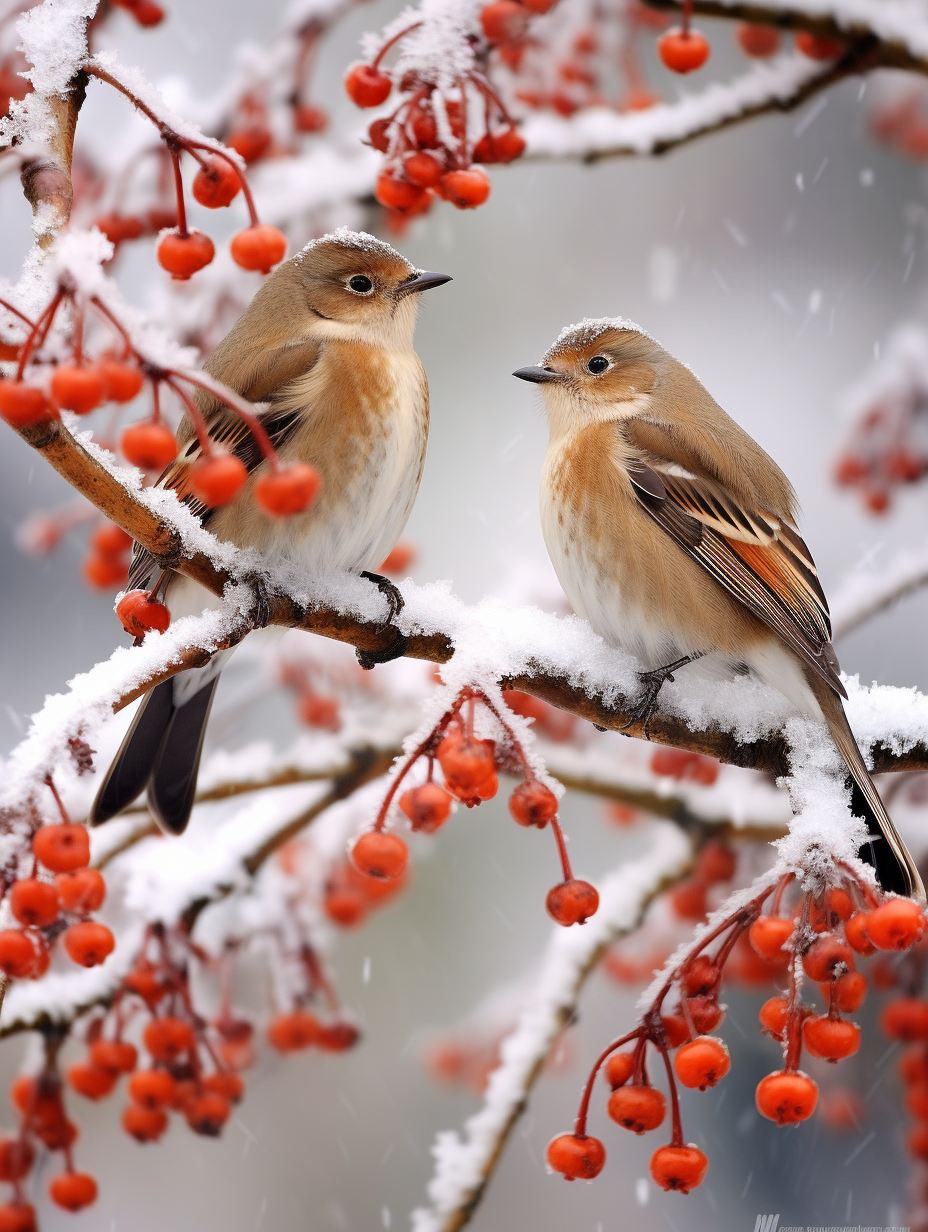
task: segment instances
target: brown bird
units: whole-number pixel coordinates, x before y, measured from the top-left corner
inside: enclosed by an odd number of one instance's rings
[[[259,416],[283,463],[298,461],[311,464],[322,477],[321,493],[305,512],[281,520],[264,513],[254,499],[254,486],[269,466],[244,422],[210,394],[197,394],[212,440],[244,461],[249,479],[231,504],[211,510],[190,491],[189,469],[201,454],[189,416],[179,431],[180,455],[158,482],[174,490],[219,539],[257,550],[270,566],[288,565],[311,577],[343,570],[366,575],[401,599],[391,584],[368,571],[386,560],[411,513],[424,466],[429,422],[429,396],[425,372],[413,348],[418,293],[449,281],[449,276],[418,270],[390,246],[368,235],[341,230],[311,243],[272,274],[204,367],[209,374],[259,407]],[[97,825],[120,813],[147,787],[150,808],[163,829],[176,834],[184,830],[192,807],[205,728],[224,655],[219,654],[205,668],[189,670],[153,688],[145,698],[98,793],[90,818]],[[179,574],[172,574],[163,591],[173,619],[218,604],[214,596]],[[144,585],[156,571],[153,559],[137,548],[130,573],[130,588]]]
[[[543,533],[558,579],[575,610],[609,643],[634,653],[645,665],[643,700],[635,716],[647,722],[664,679],[694,660],[710,656],[727,671],[752,671],[779,690],[802,713],[825,722],[855,785],[851,806],[868,820],[872,837],[861,855],[875,863],[882,885],[926,903],[922,880],[869,775],[845,715],[842,698],[846,697],[831,639],[829,611],[811,555],[796,528],[796,497],[789,480],[758,444],[720,408],[695,375],[632,322],[606,318],[567,328],[537,366],[519,369],[514,376],[541,385],[551,434],[542,472],[540,499]]]

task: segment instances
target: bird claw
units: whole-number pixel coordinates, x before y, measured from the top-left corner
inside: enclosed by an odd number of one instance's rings
[[[379,637],[391,630],[394,636],[387,646],[378,650],[368,650],[356,649],[356,657],[363,670],[371,670],[375,666],[389,662],[404,655],[408,647],[408,639],[395,625],[395,621],[406,605],[402,594],[394,583],[384,576],[365,570],[360,576],[375,584],[387,601],[388,609],[387,619],[376,627],[375,631]]]
[[[271,617],[271,603],[270,596],[264,579],[259,575],[251,579],[253,591],[253,607],[252,626],[256,629],[264,629],[269,625]]]
[[[631,718],[619,730],[623,732],[639,723],[643,724],[644,739],[650,740],[650,725],[659,695],[664,683],[668,681],[673,682],[675,678],[673,672],[699,656],[685,657],[665,666],[643,673],[639,677],[639,683],[644,687],[644,695],[631,712]]]

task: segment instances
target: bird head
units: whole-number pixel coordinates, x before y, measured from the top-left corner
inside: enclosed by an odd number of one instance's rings
[[[450,276],[419,270],[389,245],[369,235],[341,229],[309,244],[277,272],[284,275],[288,300],[294,297],[311,319],[313,333],[398,348],[411,347],[418,293],[451,280]]]
[[[513,376],[540,385],[553,434],[578,429],[592,423],[614,420],[641,413],[647,407],[650,393],[657,381],[666,353],[653,339],[628,320],[610,319],[588,320],[565,329],[538,365],[518,369]]]

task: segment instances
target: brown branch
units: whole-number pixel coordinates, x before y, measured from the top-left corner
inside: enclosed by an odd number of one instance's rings
[[[33,210],[33,214],[42,228],[37,240],[38,246],[44,250],[51,246],[58,231],[68,223],[73,202],[73,189],[71,174],[74,138],[78,114],[84,101],[87,78],[85,73],[80,72],[71,80],[65,96],[46,99],[53,116],[52,138],[42,156],[25,160],[21,169],[23,191]]]
[[[148,550],[161,568],[178,571],[219,596],[227,583],[236,580],[199,551],[185,556],[179,533],[164,523],[91,456],[60,422],[52,421],[18,430],[21,437],[41,454],[77,490]],[[650,720],[650,740],[714,757],[723,762],[782,776],[789,773],[788,747],[782,733],[744,744],[718,727],[692,731],[681,718],[657,710]],[[633,707],[625,702],[610,707],[561,675],[539,668],[500,679],[503,688],[519,689],[602,727],[640,738],[645,736],[643,724],[632,716]],[[393,635],[376,624],[331,608],[317,607],[305,610],[289,595],[273,594],[268,597],[271,624],[309,631],[372,652],[389,646]],[[928,770],[928,747],[920,744],[905,753],[896,753],[887,745],[879,744],[873,749],[874,772]],[[449,661],[455,648],[448,634],[411,633],[406,656],[438,663]],[[117,711],[153,684],[204,661],[205,652],[197,648],[145,684],[132,690],[113,706]],[[249,629],[243,621],[217,649],[236,644]]]

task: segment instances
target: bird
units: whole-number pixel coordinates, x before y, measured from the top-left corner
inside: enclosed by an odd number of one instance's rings
[[[429,424],[429,395],[426,374],[413,346],[419,293],[450,281],[450,276],[418,269],[388,244],[372,236],[342,228],[311,242],[269,276],[239,319],[205,364],[205,372],[252,403],[283,464],[298,461],[314,466],[323,482],[318,496],[304,513],[285,518],[270,517],[254,500],[254,486],[269,467],[245,422],[215,397],[200,389],[196,399],[213,444],[238,456],[249,470],[248,480],[231,504],[209,509],[190,488],[190,467],[203,455],[189,413],[178,431],[179,453],[158,481],[160,487],[172,489],[219,540],[256,550],[269,566],[285,565],[309,577],[348,571],[368,577],[391,597],[391,620],[403,601],[392,583],[372,572],[393,549],[413,508],[424,466]],[[98,791],[90,813],[91,824],[101,824],[121,812],[146,788],[149,808],[163,831],[177,835],[185,829],[192,809],[204,734],[221,667],[229,652],[221,652],[204,667],[187,670],[148,691]],[[220,600],[176,571],[157,583],[172,619],[216,606]],[[137,544],[130,569],[129,589],[148,583],[158,566]],[[398,631],[391,651],[358,659],[367,667],[402,652],[404,642]]]
[[[543,538],[559,581],[574,609],[608,644],[634,654],[646,669],[641,678],[643,697],[632,717],[647,724],[663,683],[698,658],[725,674],[752,673],[777,689],[801,714],[824,722],[851,778],[853,811],[866,818],[871,836],[860,855],[875,866],[881,885],[926,904],[922,880],[871,779],[842,706],[847,696],[831,641],[830,611],[811,555],[797,528],[797,501],[791,482],[763,449],[719,405],[695,375],[638,325],[620,318],[587,319],[564,329],[538,365],[519,368],[513,376],[540,386],[550,433],[539,486]]]

